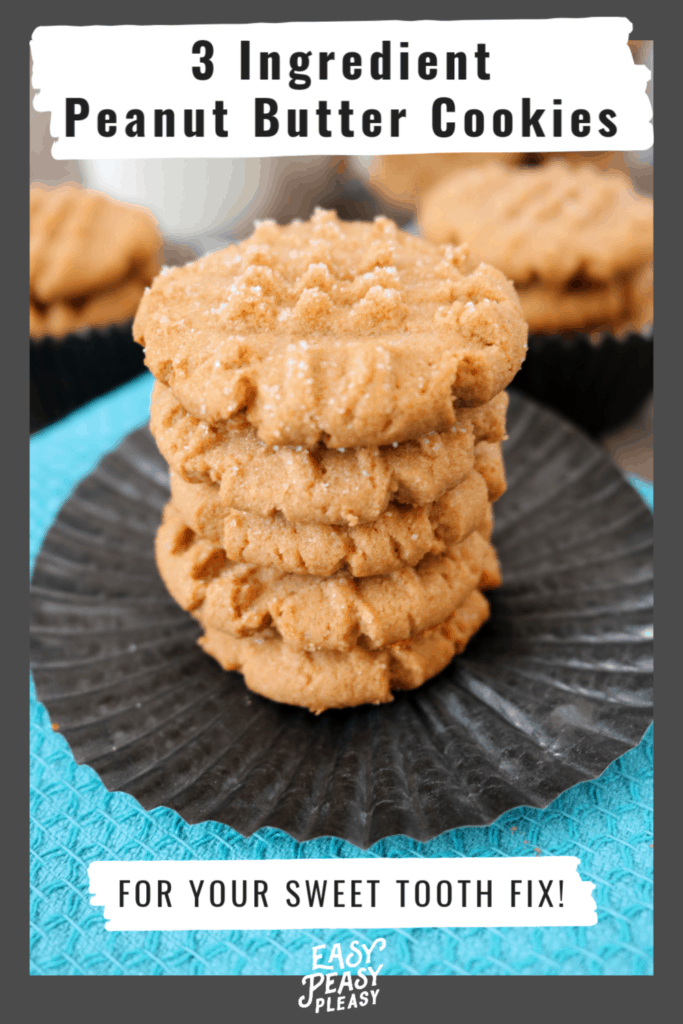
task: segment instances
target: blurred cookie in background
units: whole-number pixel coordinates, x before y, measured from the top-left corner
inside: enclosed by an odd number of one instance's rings
[[[649,307],[647,293],[648,276],[638,276],[652,263],[653,243],[652,201],[634,193],[627,177],[616,171],[603,171],[593,165],[555,159],[540,166],[511,168],[494,162],[444,177],[422,200],[418,217],[421,232],[430,242],[460,244],[466,242],[475,256],[497,267],[515,283],[531,333],[604,330],[618,333],[626,328],[643,329]]]
[[[606,169],[611,166],[616,154],[612,151],[597,151],[593,152],[587,151],[573,152],[539,153],[525,154],[524,164],[530,166],[544,164],[553,159],[563,159],[571,164],[578,165],[589,163],[602,169]]]
[[[627,175],[614,170],[556,159],[535,167],[508,167],[495,162],[448,175],[423,197],[418,216],[421,233],[435,243],[467,244],[476,257],[500,269],[515,285],[530,329],[529,352],[514,384],[572,418],[595,435],[617,425],[633,414],[652,388],[652,322],[653,200],[636,194]]]
[[[37,183],[30,191],[30,336],[36,340],[48,336],[59,338],[84,328],[103,327],[132,320],[145,287],[149,285],[160,268],[161,235],[154,219],[144,208],[119,203],[93,190],[67,185],[48,190]]]
[[[120,203],[95,191],[71,183],[50,187],[35,182],[29,192],[30,234],[30,288],[29,331],[31,346],[31,429],[38,429],[144,370],[137,346],[132,341],[131,324],[141,297],[161,267],[162,239],[154,217],[143,207]]]
[[[348,158],[352,169],[367,185],[376,198],[381,210],[399,220],[406,220],[413,216],[422,195],[444,176],[456,170],[462,170],[494,161],[506,164],[516,164],[522,162],[524,154],[508,153],[434,153],[430,154],[399,154],[370,157],[360,157]]]

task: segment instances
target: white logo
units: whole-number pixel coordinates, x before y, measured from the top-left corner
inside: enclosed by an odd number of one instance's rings
[[[344,956],[341,942],[332,945],[327,962],[324,962],[327,948],[325,944],[312,947],[312,973],[302,977],[302,985],[307,986],[307,993],[298,999],[298,1005],[302,1008],[314,1007],[315,1012],[337,1012],[376,1004],[379,993],[378,978],[384,963],[373,963],[373,952],[377,951],[376,961],[380,952],[386,948],[386,939],[378,938],[369,946],[356,940],[350,941],[348,953]]]

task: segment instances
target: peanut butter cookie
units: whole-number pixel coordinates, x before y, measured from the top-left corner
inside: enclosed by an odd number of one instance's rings
[[[474,153],[393,154],[375,157],[369,167],[368,174],[370,185],[395,209],[412,210],[419,204],[421,197],[441,179],[451,173],[480,166],[490,161],[513,165],[523,162],[524,154],[510,153]]]
[[[339,221],[333,211],[318,211],[311,221],[283,226],[263,221],[247,241],[159,275],[142,300],[134,325],[134,336],[145,348],[145,360],[155,377],[167,385],[190,414],[213,424],[245,416],[265,444],[344,447],[400,443],[432,431],[445,431],[457,423],[457,407],[486,404],[510,382],[525,357],[527,330],[514,289],[501,272],[470,259],[465,248],[438,247],[400,231],[392,221],[381,217],[371,223]]]
[[[415,506],[428,505],[462,482],[475,466],[475,446],[479,441],[498,442],[505,438],[505,416],[508,400],[504,391],[485,405],[470,409],[456,409],[456,424],[443,433],[434,432],[400,444],[336,450],[322,446],[265,446],[251,426],[243,421],[241,426],[211,425],[187,413],[169,389],[157,382],[152,395],[150,427],[160,450],[172,469],[187,482],[220,484],[220,502],[226,507],[267,517],[281,513],[289,522],[354,526],[376,520],[393,503]]]
[[[212,627],[206,627],[204,636],[199,640],[200,646],[226,670],[240,670],[244,675],[246,684],[252,691],[278,702],[305,707],[317,714],[327,709],[350,707],[366,703],[381,704],[393,700],[392,690],[407,690],[417,688],[444,668],[456,654],[462,653],[471,637],[489,617],[489,604],[478,590],[474,590],[463,603],[442,623],[404,643],[390,645],[379,652],[355,646],[350,652],[292,650],[279,638],[257,639],[237,639]]]
[[[45,336],[60,337],[88,327],[99,327],[131,320],[144,290],[159,270],[162,239],[153,217],[144,208],[118,202],[96,191],[67,186],[50,189],[35,186],[30,189],[30,334],[34,339]]]
[[[326,578],[283,572],[279,569],[228,561],[224,550],[215,543],[192,532],[174,507],[168,504],[156,540],[157,567],[170,593],[184,609],[201,618],[202,624],[239,637],[278,636],[293,649],[349,651],[358,644],[371,650],[409,639],[445,620],[478,586],[496,586],[500,577],[492,546],[486,538],[492,526],[488,517],[478,530],[442,554],[425,556],[415,567],[406,567],[387,574],[356,579],[342,572]]]
[[[428,553],[439,554],[465,539],[484,519],[490,509],[487,483],[481,474],[474,469],[462,483],[432,504],[418,508],[393,504],[374,522],[347,527],[308,523],[290,523],[279,513],[267,517],[226,507],[221,503],[218,485],[189,483],[171,471],[171,499],[186,524],[198,534],[219,544],[230,561],[275,567],[285,572],[325,577],[344,571],[355,577],[375,576],[416,564]]]
[[[652,304],[639,292],[636,300],[632,282],[652,262],[653,222],[652,200],[634,194],[625,175],[588,164],[578,164],[554,159],[539,167],[509,168],[495,165],[450,176],[439,183],[425,198],[419,218],[423,234],[434,242],[467,242],[475,255],[492,263],[514,280],[531,333],[554,334],[568,331],[621,330],[625,324],[642,323],[644,311]]]

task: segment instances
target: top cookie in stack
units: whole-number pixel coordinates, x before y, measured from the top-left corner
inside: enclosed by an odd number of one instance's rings
[[[489,615],[480,589],[497,584],[500,575],[490,542],[491,504],[505,488],[499,444],[504,435],[505,395],[501,393],[522,363],[527,331],[513,287],[498,270],[470,261],[465,248],[439,247],[403,233],[383,217],[371,224],[339,222],[334,213],[319,211],[310,222],[280,226],[264,221],[244,243],[160,275],[141,303],[133,331],[157,380],[152,403],[152,431],[171,468],[172,497],[157,538],[157,563],[171,594],[205,626],[204,647],[226,668],[242,668],[249,687],[269,697],[315,710],[391,700],[391,689],[416,687],[443,667]]]

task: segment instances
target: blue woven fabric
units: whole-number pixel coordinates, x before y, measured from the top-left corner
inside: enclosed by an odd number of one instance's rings
[[[92,769],[76,765],[64,738],[51,730],[48,715],[31,688],[31,973],[41,975],[305,974],[310,970],[312,945],[387,937],[383,974],[519,975],[646,975],[652,973],[652,729],[638,747],[613,763],[599,779],[573,787],[544,810],[517,808],[489,826],[456,829],[424,844],[397,835],[364,852],[331,837],[300,844],[276,829],[263,829],[249,839],[216,822],[188,826],[175,812],[161,807],[146,813],[131,795],[108,792]],[[581,876],[594,882],[599,924],[590,928],[550,928],[412,929],[363,933],[337,931],[105,932],[102,907],[91,907],[86,866],[95,859],[221,859],[236,858],[515,856],[578,855]],[[31,563],[59,508],[75,484],[126,434],[146,420],[152,380],[147,374],[33,437],[31,445]],[[648,504],[652,502],[652,486],[640,480],[633,481]]]

